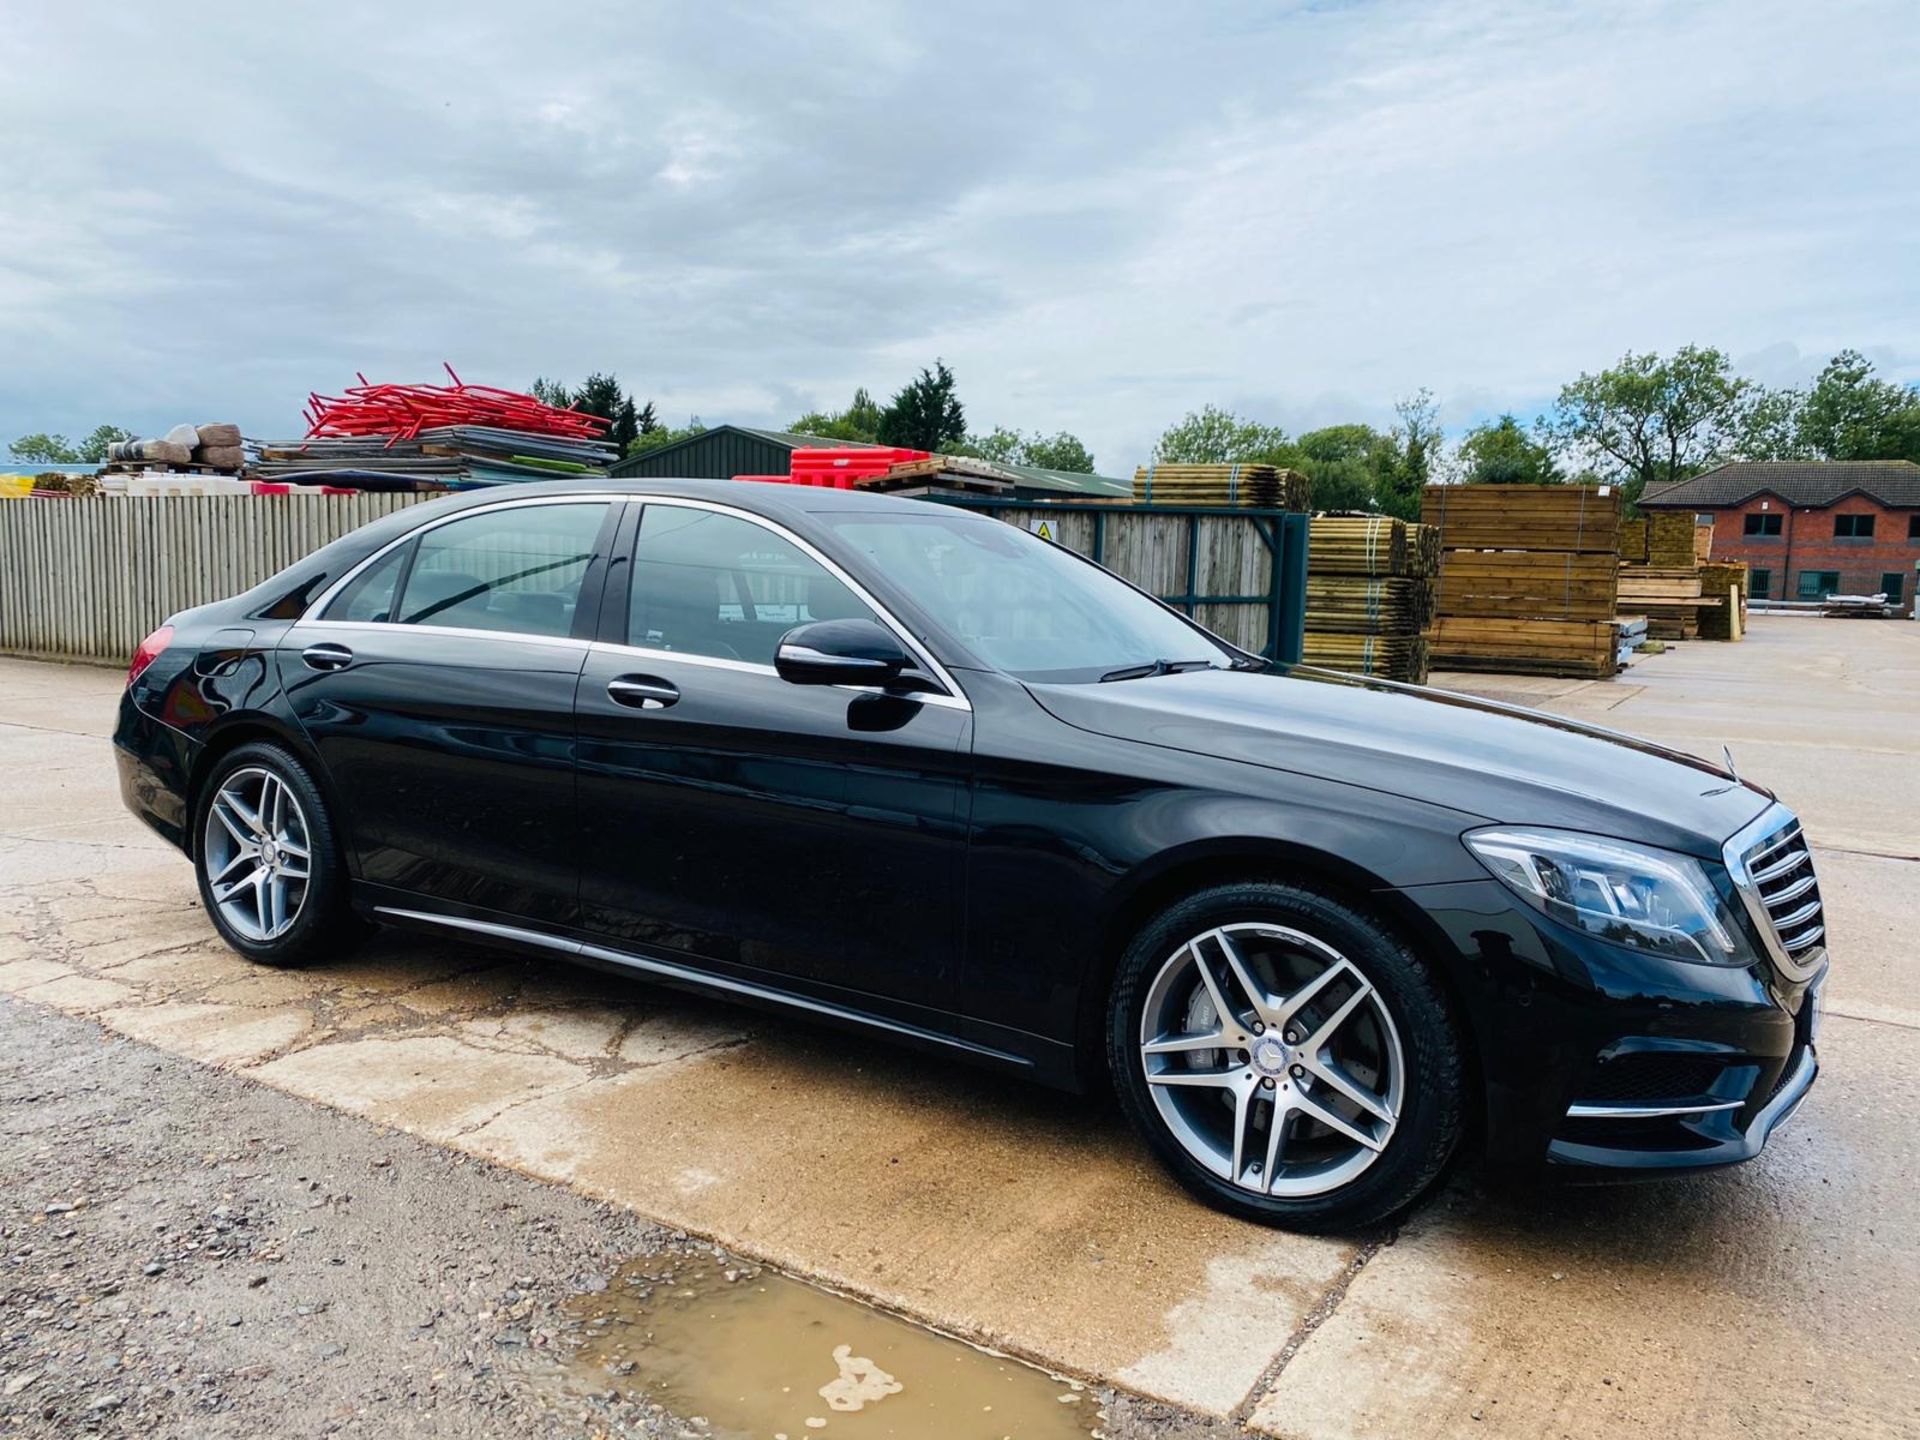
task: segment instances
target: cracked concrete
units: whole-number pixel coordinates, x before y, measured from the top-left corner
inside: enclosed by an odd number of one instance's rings
[[[541,960],[390,934],[334,964],[296,973],[260,970],[223,949],[198,909],[187,864],[119,810],[105,737],[120,684],[114,673],[0,659],[0,991],[80,1015],[169,1051],[588,1193],[1071,1373],[1117,1382],[1267,1434],[1291,1436],[1920,1433],[1913,1132],[1920,1021],[1911,956],[1920,874],[1920,848],[1920,628],[1760,619],[1742,646],[1695,645],[1646,661],[1611,686],[1476,677],[1471,686],[1716,753],[1721,742],[1805,816],[1821,863],[1836,954],[1828,1074],[1781,1145],[1741,1172],[1645,1190],[1482,1196],[1467,1173],[1389,1244],[1310,1239],[1250,1227],[1198,1208],[1164,1178],[1107,1110],[886,1048]]]

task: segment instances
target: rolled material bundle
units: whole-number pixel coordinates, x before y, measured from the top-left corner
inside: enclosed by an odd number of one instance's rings
[[[149,464],[186,465],[192,462],[193,451],[191,446],[167,440],[138,440],[109,443],[108,462],[139,462]]]
[[[197,444],[203,448],[215,448],[238,447],[242,445],[242,437],[239,425],[227,423],[213,423],[196,426]]]

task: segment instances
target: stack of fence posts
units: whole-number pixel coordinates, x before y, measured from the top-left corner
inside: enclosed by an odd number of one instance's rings
[[[1620,499],[1613,486],[1429,485],[1423,494],[1423,521],[1438,531],[1442,549],[1435,621],[1429,634],[1434,668],[1601,678],[1618,669],[1614,616],[1617,602]]]
[[[331,541],[379,517],[429,496],[364,493],[348,496],[217,496],[51,498],[0,502],[0,651],[72,658],[113,659],[129,657],[141,640],[170,614],[240,593]]]
[[[1432,621],[1439,538],[1427,527],[1384,516],[1318,516],[1311,523],[1303,660],[1308,664],[1418,684],[1426,681],[1429,665],[1425,630]]]

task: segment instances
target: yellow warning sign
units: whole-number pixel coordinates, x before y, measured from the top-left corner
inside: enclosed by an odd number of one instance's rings
[[[1030,531],[1043,539],[1053,543],[1056,539],[1052,519],[1045,517],[1032,517],[1029,522]]]

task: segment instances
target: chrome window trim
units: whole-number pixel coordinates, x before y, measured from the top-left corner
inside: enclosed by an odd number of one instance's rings
[[[1722,859],[1774,966],[1795,982],[1812,977],[1828,959],[1825,945],[1813,951],[1804,963],[1793,961],[1777,931],[1751,871],[1748,852],[1778,831],[1800,825],[1797,816],[1786,806],[1775,801],[1727,840],[1722,847]],[[1778,850],[1793,837],[1788,837],[1750,857],[1754,860],[1762,859]],[[1811,856],[1811,841],[1800,835],[1807,848],[1809,867],[1818,875]]]
[[[902,644],[917,659],[919,666],[946,689],[945,696],[917,692],[902,696],[926,703],[942,702],[951,707],[971,711],[970,703],[956,680],[885,606],[881,603],[845,569],[810,542],[774,520],[740,508],[716,502],[672,496],[653,497],[638,495],[630,497],[645,506],[691,509],[727,515],[761,527],[793,544],[849,589]],[[683,652],[653,652],[679,659],[689,659]],[[856,686],[835,686],[826,688],[871,690],[876,687]],[[771,667],[754,666],[778,674]]]
[[[404,626],[399,622],[345,622],[325,621],[319,618],[337,595],[363,571],[400,546],[444,525],[471,517],[503,510],[541,505],[604,504],[630,498],[618,492],[592,492],[559,496],[519,497],[465,508],[449,514],[431,518],[397,537],[364,558],[327,587],[303,612],[299,621],[304,623],[392,625],[401,628],[453,628]],[[524,632],[500,631],[478,633],[519,635]],[[529,638],[554,638],[535,635]]]
[[[578,494],[516,497],[474,506],[431,519],[397,537],[364,558],[321,592],[293,625],[328,629],[371,630],[377,633],[406,631],[567,645],[590,650],[606,650],[659,659],[778,675],[772,666],[617,643],[516,631],[408,625],[397,621],[337,621],[320,618],[333,599],[363,571],[391,551],[443,525],[473,516],[538,505],[627,502],[702,510],[731,516],[760,526],[791,542],[842,583],[900,640],[924,670],[946,689],[946,694],[915,692],[902,697],[970,712],[973,708],[956,680],[890,611],[834,560],[778,522],[737,506],[692,498],[627,491],[593,491]],[[892,694],[872,686],[839,685],[825,688]]]
[[[892,1020],[846,1006],[719,974],[695,966],[676,963],[510,925],[435,912],[379,905],[375,913],[473,932],[583,958],[594,959],[724,995],[748,997],[933,1043],[1029,1069],[1033,1063],[1030,1058],[902,1021]]]

